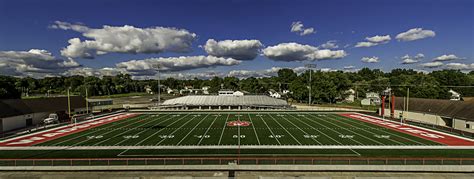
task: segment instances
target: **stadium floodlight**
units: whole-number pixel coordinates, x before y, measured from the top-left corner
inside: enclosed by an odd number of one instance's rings
[[[160,86],[161,88],[160,81],[160,74],[159,69],[160,69],[162,65],[158,63],[154,63],[153,65],[152,63],[152,68],[156,69],[158,77],[157,76],[158,80],[158,101],[157,105],[158,109],[160,106],[161,98],[160,100],[161,96],[161,90]]]
[[[303,65],[306,66],[304,67],[310,70],[309,77],[309,99],[308,103],[310,107],[311,105],[311,87],[312,81],[311,79],[312,69],[316,68],[318,66],[315,64],[307,64]]]

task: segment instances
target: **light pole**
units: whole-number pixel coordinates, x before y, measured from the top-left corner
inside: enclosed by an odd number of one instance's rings
[[[315,69],[317,65],[315,64],[306,64],[305,66],[308,70],[309,68],[309,101],[308,103],[310,107],[311,105],[311,97],[312,99],[311,94],[312,80],[311,78],[312,74],[312,70],[314,67]]]
[[[156,63],[151,66],[156,69],[158,77],[158,102],[157,107],[160,108],[161,97],[160,80],[160,74],[159,70],[161,67],[162,66],[158,63]]]

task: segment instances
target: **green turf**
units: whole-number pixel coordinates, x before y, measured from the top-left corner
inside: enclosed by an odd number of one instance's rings
[[[239,145],[243,146],[250,145],[370,145],[374,146],[393,145],[442,145],[434,142],[371,124],[330,113],[312,113],[308,112],[296,113],[259,113],[255,112],[249,113],[242,112],[202,113],[182,113],[164,112],[159,114],[144,114],[131,118],[108,124],[53,140],[37,144],[43,146],[180,146]],[[250,122],[251,126],[227,126],[227,122],[237,120]],[[377,138],[381,135],[388,136],[390,138]]]

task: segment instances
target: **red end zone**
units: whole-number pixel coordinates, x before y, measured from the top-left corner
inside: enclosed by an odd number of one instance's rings
[[[99,118],[88,121],[83,122],[73,125],[72,124],[39,132],[9,139],[0,142],[0,146],[4,147],[5,146],[31,146],[43,142],[52,140],[60,137],[65,136],[99,126],[131,117],[138,115],[136,114],[130,114],[117,114],[109,116]]]
[[[415,126],[405,124],[400,126],[398,123],[371,116],[355,113],[347,113],[345,114],[340,114],[340,115],[361,121],[373,124],[391,129],[400,132],[408,134],[425,139],[450,146],[474,146],[474,141],[456,136],[436,131],[430,130]]]

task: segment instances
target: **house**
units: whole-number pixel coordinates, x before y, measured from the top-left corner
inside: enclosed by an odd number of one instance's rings
[[[281,94],[272,89],[271,88],[268,92],[270,95],[270,97],[276,98],[280,99],[278,98],[281,98]]]
[[[210,86],[204,86],[200,89],[202,89],[202,93],[206,95],[210,94],[209,93]]]
[[[381,100],[379,94],[374,92],[369,92],[367,93],[366,94],[366,98],[361,101],[361,104],[364,105],[376,105],[381,104]]]
[[[447,91],[450,93],[451,93],[450,101],[451,100],[456,101],[460,101],[461,99],[461,94],[451,89],[452,90]]]
[[[79,96],[71,96],[70,98],[71,114],[68,114],[68,97],[41,98],[33,99],[12,99],[0,100],[0,128],[1,132],[6,132],[27,127],[37,126],[43,123],[43,119],[47,117],[52,113],[56,113],[59,117],[60,121],[68,120],[69,115],[85,113],[87,111],[86,106],[86,101],[83,97]]]
[[[153,94],[153,92],[151,86],[147,85],[144,87],[146,93],[149,94]]]
[[[347,102],[351,102],[351,103],[355,101],[355,92],[356,94],[355,90],[351,89],[350,89],[346,91],[345,90],[346,95],[349,95],[343,100]]]
[[[176,89],[172,89],[168,87],[166,91],[167,91],[167,94],[176,94],[180,92]]]

